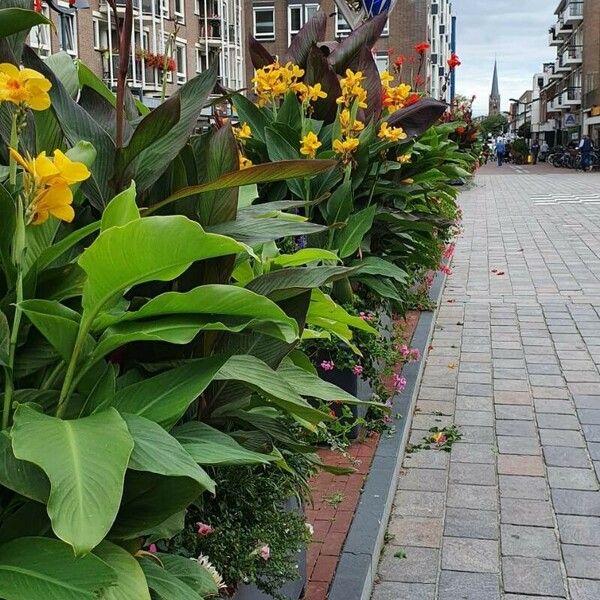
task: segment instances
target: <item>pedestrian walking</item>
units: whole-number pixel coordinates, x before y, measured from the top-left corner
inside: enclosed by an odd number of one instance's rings
[[[536,140],[532,143],[531,148],[532,162],[534,165],[537,164],[539,152],[540,152],[540,146],[537,140]]]
[[[506,145],[504,140],[499,138],[496,144],[496,152],[498,164],[498,167],[501,167],[503,165],[506,149]]]
[[[540,150],[540,160],[546,161],[547,158],[550,150],[548,143],[544,140],[541,145]]]
[[[585,171],[589,169],[591,165],[591,156],[593,147],[592,142],[588,135],[583,135],[583,136],[579,144],[579,150],[581,154],[581,162],[582,170]]]

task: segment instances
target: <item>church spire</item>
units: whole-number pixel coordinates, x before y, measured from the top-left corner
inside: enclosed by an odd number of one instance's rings
[[[489,99],[489,116],[495,115],[499,113],[500,109],[500,104],[501,98],[500,98],[498,78],[497,67],[497,62],[495,59],[494,65],[492,85],[491,93]]]

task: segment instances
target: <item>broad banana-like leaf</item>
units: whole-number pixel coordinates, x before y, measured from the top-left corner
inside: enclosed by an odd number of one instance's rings
[[[162,600],[203,600],[202,596],[198,593],[186,583],[171,573],[165,568],[158,565],[154,560],[147,558],[143,558],[140,562],[146,578],[149,588]]]
[[[398,110],[393,113],[386,119],[389,125],[395,127],[402,127],[409,137],[417,137],[421,135],[439,120],[448,107],[446,103],[429,98],[424,98],[412,105]]]
[[[184,582],[202,597],[211,597],[219,594],[219,590],[210,572],[196,561],[174,554],[159,553],[158,556],[163,565],[165,570],[179,579]]]
[[[265,47],[250,34],[248,34],[248,45],[250,57],[252,64],[255,69],[259,69],[271,64],[276,60]]]
[[[345,258],[355,253],[358,249],[363,239],[372,227],[374,217],[377,209],[376,204],[350,215],[344,228],[337,232],[334,240],[334,244],[338,251],[341,258]]]
[[[304,78],[304,83],[312,85],[320,83],[323,91],[327,94],[327,98],[319,98],[316,102],[311,105],[314,109],[314,118],[323,120],[326,123],[331,123],[335,120],[337,112],[337,106],[336,99],[341,96],[341,89],[338,77],[335,71],[323,53],[316,45],[312,45],[309,51],[306,64],[306,70]]]
[[[117,581],[117,575],[111,567],[92,553],[78,558],[74,557],[72,549],[66,544],[56,539],[37,537],[26,537],[10,541],[0,546],[0,596],[6,600],[32,600],[36,598],[48,600],[97,600],[106,589]]]
[[[31,10],[13,7],[0,9],[0,37],[4,38],[19,32],[27,30],[38,25],[49,25],[54,28],[53,22],[42,14]]]
[[[50,481],[51,488],[47,506],[53,529],[58,537],[72,546],[77,556],[84,556],[102,541],[110,529],[118,512],[123,489],[123,480],[134,442],[124,421],[114,409],[110,408],[101,413],[80,419],[66,421],[39,413],[25,405],[19,405],[16,409],[11,433],[14,453],[17,458],[34,463],[44,471]]]
[[[306,62],[311,46],[324,40],[326,29],[328,16],[325,10],[318,10],[304,25],[298,33],[294,37],[289,47],[283,56],[282,61],[283,64],[290,62],[303,67]]]

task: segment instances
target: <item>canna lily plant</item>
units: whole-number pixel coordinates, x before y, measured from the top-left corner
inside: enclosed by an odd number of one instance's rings
[[[199,111],[216,82],[213,69],[199,76],[153,112],[132,104],[125,111],[126,87],[116,97],[84,67],[61,53],[42,61],[26,45],[18,58],[24,31],[44,18],[21,8],[0,9],[0,103],[2,147],[0,177],[0,357],[2,372],[0,461],[0,597],[8,600],[106,598],[205,598],[219,593],[220,578],[203,561],[147,551],[147,540],[169,538],[182,530],[186,508],[203,494],[220,493],[203,467],[225,465],[274,465],[289,469],[285,458],[294,452],[313,453],[298,432],[313,430],[332,416],[315,408],[308,399],[355,402],[355,398],[316,377],[295,348],[312,322],[348,341],[354,328],[365,328],[326,294],[334,281],[350,273],[329,250],[280,252],[274,242],[285,237],[329,232],[328,226],[286,216],[296,199],[265,207],[255,203],[255,185],[292,178],[308,183],[337,166],[335,160],[294,160],[242,168],[238,150],[248,131],[236,133],[226,123],[199,136],[193,133]]]

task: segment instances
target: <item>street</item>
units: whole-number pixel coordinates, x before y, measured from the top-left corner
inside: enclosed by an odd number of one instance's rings
[[[597,600],[600,596],[600,372],[600,175],[555,169],[544,164],[532,166],[484,166],[461,196],[465,231],[458,241],[451,274],[446,285],[412,423],[410,443],[417,445],[434,425],[441,428],[456,424],[464,437],[447,453],[431,449],[407,454],[404,461],[373,600],[525,600],[558,598]]]

